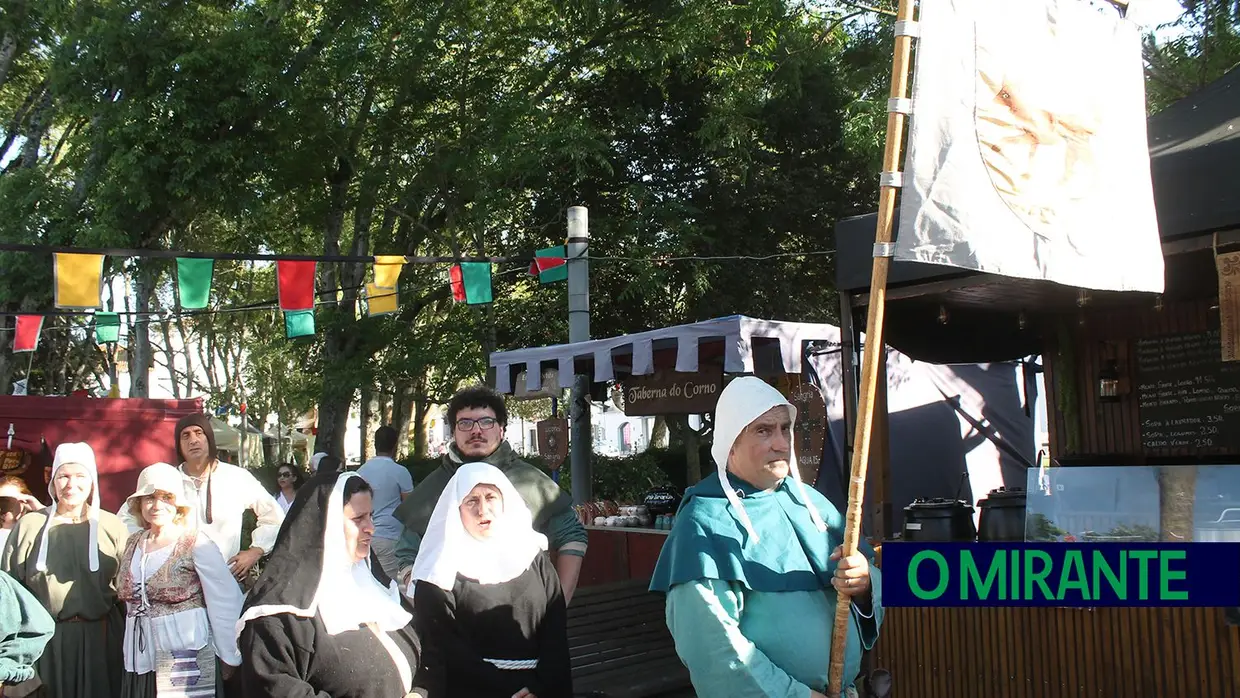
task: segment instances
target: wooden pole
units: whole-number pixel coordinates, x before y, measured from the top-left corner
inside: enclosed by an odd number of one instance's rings
[[[846,511],[843,550],[845,556],[854,555],[858,551],[866,476],[874,417],[876,385],[885,356],[883,329],[886,289],[890,258],[886,252],[879,254],[876,248],[870,289],[855,433],[854,450],[852,456],[848,506]],[[841,695],[851,600],[840,593],[834,621],[828,677],[828,697],[833,698]],[[895,39],[890,97],[894,99],[904,99],[908,90],[913,36],[898,34]],[[899,172],[906,116],[896,109],[889,109],[883,165],[883,172]],[[884,184],[880,187],[876,232],[876,246],[892,242],[892,237],[898,187]],[[898,0],[897,22],[910,23],[914,17],[914,0]]]

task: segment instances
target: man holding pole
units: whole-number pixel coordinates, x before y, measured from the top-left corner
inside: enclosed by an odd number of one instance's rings
[[[842,684],[845,696],[857,696],[854,682],[859,672],[862,652],[876,643],[883,616],[879,570],[871,565],[872,549],[862,544],[857,555],[842,556],[844,518],[826,498],[800,481],[792,448],[796,409],[774,388],[755,376],[733,379],[721,394],[716,410],[713,454],[719,477],[704,480],[688,490],[657,564],[650,589],[666,593],[666,621],[698,695],[726,698],[823,698],[827,689],[833,625],[839,594],[851,598],[852,618],[848,628]]]

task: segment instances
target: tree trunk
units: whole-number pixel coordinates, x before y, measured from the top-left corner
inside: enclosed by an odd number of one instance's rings
[[[393,425],[391,410],[391,406],[394,401],[393,396],[388,390],[381,388],[377,393],[376,399],[377,403],[377,420],[380,425]]]
[[[176,354],[172,347],[171,340],[170,322],[166,316],[162,320],[160,324],[161,333],[164,346],[163,348],[167,363],[167,369],[174,399],[181,399],[180,383],[176,369]]]
[[[363,385],[360,390],[359,429],[360,427],[360,460],[364,463],[373,452],[373,432],[371,426],[373,411],[373,388],[369,385]]]
[[[12,390],[12,380],[15,364],[14,357],[10,349],[13,340],[14,332],[0,332],[0,395],[9,395]],[[4,326],[8,318],[0,319],[0,327]],[[12,304],[4,304],[3,308],[7,311]]]
[[[351,391],[336,391],[327,385],[328,381],[324,380],[324,389],[319,401],[318,418],[318,432],[315,439],[315,450],[344,459],[344,443],[348,418],[353,396]]]
[[[1161,466],[1158,479],[1160,500],[1160,542],[1189,542],[1193,541],[1194,525],[1194,510],[1197,469],[1195,466],[1183,465],[1179,466]]]
[[[153,273],[140,263],[134,279],[135,310],[138,314],[131,326],[129,368],[131,378],[129,396],[143,398],[149,397],[149,372],[153,361],[148,322],[146,313],[150,311],[154,284]]]
[[[25,24],[28,4],[25,0],[19,0],[8,4],[8,19],[9,29],[4,33],[3,38],[0,42],[0,87],[6,83],[8,74],[19,52],[17,29]]]
[[[402,380],[396,382],[391,405],[391,413],[389,422],[398,433],[398,457],[402,458],[410,454],[409,441],[409,434],[412,418],[412,390],[409,381]],[[413,453],[417,454],[417,436],[415,432]],[[425,450],[425,438],[423,434],[423,453]]]
[[[701,460],[700,456],[701,434],[689,426],[687,415],[672,415],[665,419],[666,428],[679,444],[683,446],[685,451],[686,475],[686,486],[691,486],[701,480]]]
[[[430,404],[429,398],[424,394],[420,394],[413,399],[413,409],[414,447],[414,452],[418,458],[428,458],[428,451],[426,421]]]
[[[650,439],[649,447],[658,448],[668,448],[669,442],[669,438],[667,422],[667,417],[660,415],[655,417]]]
[[[195,392],[194,379],[195,373],[193,359],[193,353],[190,348],[190,343],[183,318],[179,313],[176,317],[176,326],[180,339],[185,365],[185,395],[190,398]]]

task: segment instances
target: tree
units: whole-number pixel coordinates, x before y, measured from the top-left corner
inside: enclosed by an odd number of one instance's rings
[[[1151,115],[1200,89],[1220,77],[1240,62],[1240,4],[1234,0],[1180,0],[1185,12],[1178,20],[1160,29],[1171,37],[1161,42],[1152,32],[1143,41],[1143,52],[1146,64],[1147,105]]]

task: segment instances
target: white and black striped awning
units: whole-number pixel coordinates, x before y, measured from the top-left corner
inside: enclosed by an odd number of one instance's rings
[[[583,342],[491,353],[489,363],[495,370],[495,388],[504,393],[541,391],[545,373],[549,376],[574,375],[578,361],[593,363],[593,382],[602,383],[616,380],[618,362],[622,372],[634,375],[648,375],[655,371],[655,351],[676,348],[675,372],[691,373],[699,371],[699,344],[705,341],[722,341],[725,373],[738,374],[755,373],[755,339],[776,341],[784,373],[801,374],[804,343],[813,341],[840,344],[840,329],[832,325],[770,321],[737,315],[639,333]],[[524,372],[524,388],[513,385],[513,378]],[[561,386],[567,387],[567,381],[560,381]]]

